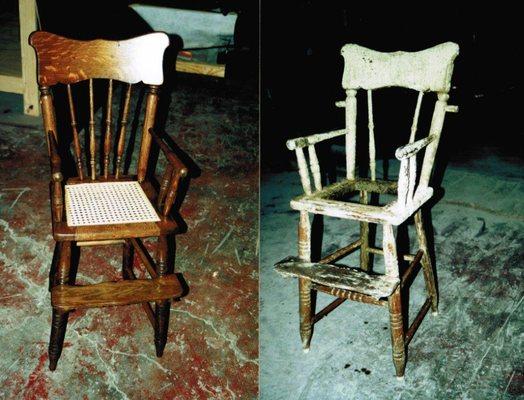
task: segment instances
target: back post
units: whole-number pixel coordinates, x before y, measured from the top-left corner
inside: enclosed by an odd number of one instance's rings
[[[48,155],[51,156],[51,149],[48,134],[50,132],[52,132],[54,136],[56,141],[58,141],[56,130],[56,119],[54,109],[52,96],[50,88],[47,86],[39,86],[40,94],[40,103],[43,116],[43,122],[46,139],[48,150]]]
[[[137,176],[138,182],[143,182],[146,176],[151,145],[152,137],[149,131],[152,128],[154,128],[155,118],[158,102],[158,97],[159,85],[148,85],[148,91],[146,101],[146,107],[142,132],[142,139],[139,156],[137,170]]]

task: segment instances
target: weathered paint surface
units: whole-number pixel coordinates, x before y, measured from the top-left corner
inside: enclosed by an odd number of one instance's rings
[[[51,311],[47,280],[53,247],[51,235],[49,199],[49,163],[42,130],[0,125],[0,277],[2,284],[0,288],[0,398],[4,399],[248,399],[258,397],[258,276],[257,247],[258,217],[257,106],[256,91],[206,79],[185,77],[180,80],[175,89],[167,130],[201,170],[200,176],[192,180],[181,213],[189,226],[186,234],[178,236],[175,270],[182,274],[189,287],[187,296],[172,305],[168,342],[162,359],[156,359],[152,329],[140,305],[71,312],[62,356],[55,372],[48,371],[47,343],[49,338]],[[88,283],[120,278],[122,246],[82,248],[77,282]],[[135,261],[136,269],[144,273],[143,268]]]
[[[307,278],[316,283],[331,287],[354,291],[372,296],[378,299],[389,296],[400,282],[398,278],[390,277],[383,275],[371,275],[354,268],[346,268],[329,264],[301,262],[298,258],[290,257],[276,264],[276,270],[285,277],[298,277]]]
[[[443,184],[447,195],[431,210],[435,236],[436,264],[440,295],[438,316],[427,315],[410,343],[404,383],[397,381],[391,359],[391,346],[387,309],[357,302],[346,302],[315,325],[310,352],[306,355],[300,351],[302,344],[297,332],[297,287],[274,272],[273,264],[289,255],[296,238],[297,212],[289,210],[289,198],[302,189],[297,172],[281,173],[263,176],[262,184],[261,213],[261,354],[261,400],[308,399],[519,399],[524,395],[523,344],[524,302],[522,288],[524,284],[522,268],[524,233],[524,177],[521,164],[513,165],[499,159],[492,157],[448,166]],[[359,223],[333,218],[325,219],[323,249],[324,255],[359,238]],[[409,316],[411,322],[426,297],[423,275],[420,271],[411,288],[409,302]],[[320,293],[317,299],[317,312],[333,300],[332,296]],[[359,263],[357,251],[339,263],[355,266]],[[383,256],[375,256],[376,272],[383,272]],[[391,175],[398,171],[398,161],[391,164]],[[409,224],[410,238],[415,239],[415,227]],[[374,243],[381,244],[380,230]],[[383,170],[378,159],[377,171]]]

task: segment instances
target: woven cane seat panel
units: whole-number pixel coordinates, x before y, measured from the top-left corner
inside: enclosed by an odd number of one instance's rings
[[[65,185],[66,217],[68,226],[84,226],[152,222],[160,221],[158,215],[138,182],[128,182],[85,183],[85,184]]]

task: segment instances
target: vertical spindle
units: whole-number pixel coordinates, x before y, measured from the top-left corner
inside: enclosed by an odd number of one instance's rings
[[[70,115],[71,125],[73,136],[73,146],[75,155],[77,172],[80,180],[84,180],[83,164],[83,160],[80,143],[77,127],[76,117],[73,99],[71,86],[69,83],[67,86],[67,91],[69,107]]]
[[[104,178],[108,178],[109,161],[109,157],[111,144],[111,134],[112,112],[112,104],[113,84],[113,80],[109,78],[108,89],[108,93],[106,111],[106,121],[104,141],[103,171]]]
[[[127,126],[130,100],[131,94],[132,85],[128,84],[125,95],[123,108],[118,137],[117,155],[115,167],[115,175],[117,179],[120,177],[121,169],[121,164],[124,151],[125,143],[126,130]]]
[[[420,91],[419,91],[417,99],[417,102],[413,119],[409,143],[414,143],[415,139],[417,128],[421,105],[424,92]]]
[[[368,123],[369,145],[369,156],[370,170],[371,180],[374,181],[376,180],[376,151],[375,147],[374,124],[373,112],[372,95],[372,90],[367,90],[368,115]]]
[[[356,90],[350,89],[352,90],[346,90],[346,139],[346,169],[347,179],[355,180],[356,151],[356,115],[357,111]]]
[[[90,163],[90,171],[91,179],[94,180],[96,179],[96,172],[95,159],[96,151],[95,134],[94,111],[94,103],[93,84],[93,80],[89,78],[89,105],[90,109],[89,120],[89,141]]]

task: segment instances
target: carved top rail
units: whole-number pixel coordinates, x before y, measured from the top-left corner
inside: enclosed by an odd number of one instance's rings
[[[395,86],[408,88],[420,91],[432,91],[444,93],[449,92],[454,60],[459,52],[459,46],[452,42],[446,42],[425,50],[414,52],[405,52],[401,51],[389,53],[378,52],[355,44],[348,44],[342,47],[341,53],[345,61],[345,65],[342,82],[343,88],[347,90],[356,89],[374,90],[379,88]]]
[[[29,36],[29,43],[36,50],[38,62],[38,82],[40,86],[49,86],[59,83],[69,84],[93,78],[113,79],[129,83],[143,82],[150,85],[159,85],[163,83],[163,54],[169,43],[168,37],[165,33],[157,32],[122,41],[98,40],[82,41],[65,38],[45,31],[36,31]]]
[[[375,127],[373,115],[373,91],[380,88],[393,87],[401,87],[416,90],[417,94],[412,123],[407,144],[398,148],[394,156],[401,161],[397,186],[398,199],[391,205],[391,211],[399,212],[402,218],[406,217],[432,196],[433,191],[429,184],[446,112],[457,112],[459,107],[446,104],[448,100],[454,61],[459,51],[458,44],[447,42],[431,48],[417,52],[405,52],[383,53],[353,44],[346,44],[341,51],[345,61],[345,66],[342,85],[346,92],[346,100],[336,102],[335,106],[345,108],[345,128],[288,140],[287,147],[296,153],[301,181],[306,197],[318,192],[327,194],[331,187],[322,189],[322,174],[315,147],[318,142],[345,135],[346,171],[347,183],[359,180],[356,169],[357,93],[359,89],[366,90],[367,98],[369,165],[370,182],[376,182],[376,166]],[[424,94],[429,91],[437,93],[430,126],[424,138],[416,140],[419,118]],[[417,154],[424,149],[422,165],[417,168]],[[318,202],[327,205],[328,199],[318,198]],[[316,206],[311,197],[308,204],[312,207]],[[332,205],[334,209],[342,207],[339,203]],[[303,149],[307,147],[307,155]]]

